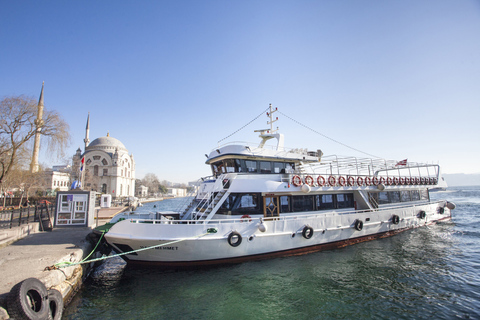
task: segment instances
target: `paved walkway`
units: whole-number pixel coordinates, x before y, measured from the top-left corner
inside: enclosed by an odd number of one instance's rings
[[[4,305],[4,299],[14,285],[23,280],[32,277],[38,278],[49,287],[57,285],[64,280],[67,269],[73,269],[73,267],[66,268],[61,270],[45,271],[45,268],[60,262],[65,261],[77,262],[81,260],[90,253],[91,246],[85,237],[91,232],[91,228],[87,227],[58,227],[50,231],[40,232],[34,229],[21,239],[12,243],[12,239],[7,245],[0,249],[0,305]],[[112,208],[103,208],[98,212],[99,224],[103,224],[116,214],[117,214],[129,207],[116,207]]]

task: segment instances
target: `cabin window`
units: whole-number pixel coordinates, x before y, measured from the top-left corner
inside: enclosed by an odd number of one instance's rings
[[[260,162],[260,173],[264,174],[268,173],[272,173],[272,166],[271,162],[261,161]]]
[[[273,163],[274,173],[285,173],[285,163],[278,162],[275,162]]]
[[[378,192],[380,193],[374,194],[374,196],[379,204],[388,204],[389,202],[388,193],[386,192]],[[376,195],[376,198],[375,196]]]
[[[338,194],[336,195],[337,201],[337,207],[338,209],[345,208],[352,208],[354,207],[354,203],[353,194]]]
[[[400,192],[396,191],[391,191],[393,192],[389,192],[390,202],[392,203],[396,203],[400,202]]]
[[[290,206],[289,201],[290,197],[288,196],[281,196],[280,199],[280,213],[285,213],[290,212]]]
[[[420,196],[421,200],[429,200],[429,194],[427,189],[423,189],[421,190],[420,191]]]
[[[411,201],[410,194],[410,192],[408,191],[400,191],[401,202],[407,202]]]
[[[292,202],[293,212],[312,211],[314,210],[313,205],[313,196],[307,195],[303,196],[296,196],[292,197]]]
[[[317,195],[316,198],[317,198],[316,201],[317,210],[325,210],[332,209],[334,208],[333,195],[329,194],[325,194],[323,195]]]
[[[242,167],[242,161],[238,159],[233,160],[235,161],[235,164],[236,172],[240,172],[244,171],[242,169],[243,165]]]
[[[257,172],[257,161],[247,160],[245,161],[246,167],[247,172],[251,173],[253,172]]]
[[[220,211],[224,214],[237,215],[242,215],[249,214],[247,215],[259,214],[263,214],[263,208],[260,208],[263,204],[260,194],[252,193],[254,194],[231,194],[226,200],[222,206]]]
[[[224,160],[224,165],[225,171],[223,172],[230,173],[236,172],[235,167],[235,161],[232,159],[226,159],[228,160]]]
[[[420,195],[418,190],[412,190],[411,193],[412,201],[415,201],[420,200]]]

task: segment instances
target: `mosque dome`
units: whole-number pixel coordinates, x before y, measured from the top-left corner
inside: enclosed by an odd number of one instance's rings
[[[94,140],[90,143],[86,149],[86,151],[97,150],[103,150],[109,152],[113,152],[118,149],[118,150],[122,150],[128,152],[128,151],[121,141],[115,138],[111,137],[107,134],[108,135],[104,137],[100,137]]]

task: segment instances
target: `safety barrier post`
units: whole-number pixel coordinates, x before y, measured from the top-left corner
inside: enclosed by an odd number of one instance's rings
[[[22,210],[23,212],[22,208],[23,209],[20,205],[19,210],[19,219],[18,226],[20,226],[22,221],[21,218],[22,220]]]

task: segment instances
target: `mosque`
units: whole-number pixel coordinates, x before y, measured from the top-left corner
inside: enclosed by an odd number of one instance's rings
[[[133,155],[129,153],[127,149],[122,142],[117,139],[110,136],[108,132],[106,136],[97,138],[90,143],[89,136],[90,119],[88,114],[87,121],[85,139],[84,138],[85,148],[83,154],[79,147],[72,159],[72,172],[74,180],[83,181],[83,189],[96,191],[105,194],[110,194],[114,197],[126,197],[135,195],[135,163]]]

